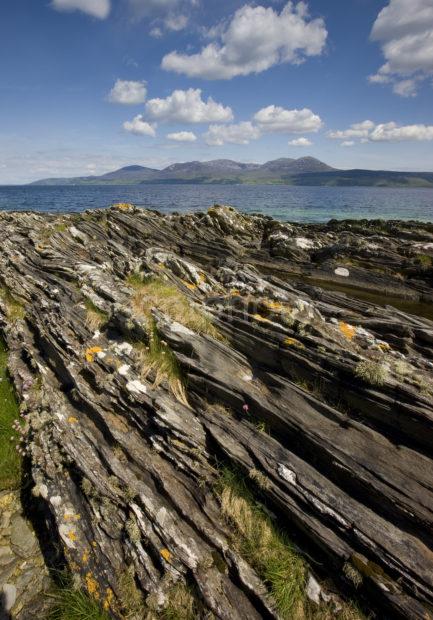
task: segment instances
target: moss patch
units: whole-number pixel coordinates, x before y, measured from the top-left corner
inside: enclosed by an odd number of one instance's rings
[[[13,424],[19,419],[19,408],[13,387],[8,376],[7,369],[8,356],[5,344],[0,337],[0,491],[8,489],[14,489],[19,487],[21,480],[21,459],[19,454],[16,449],[19,438],[18,432],[13,428]]]

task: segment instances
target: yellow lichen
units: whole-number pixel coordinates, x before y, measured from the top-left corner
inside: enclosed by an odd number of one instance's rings
[[[94,577],[93,577],[91,572],[87,572],[85,578],[86,586],[88,593],[98,600],[100,596],[98,589],[98,583]]]
[[[188,281],[181,279],[182,283],[189,289],[191,290],[195,290],[197,287],[197,285],[192,283],[186,282]]]
[[[274,310],[279,311],[283,309],[283,307],[281,303],[270,300],[265,300],[264,305],[265,303],[266,307],[272,310]]]
[[[163,557],[165,561],[170,562],[171,556],[171,554],[169,550],[165,548],[162,548],[160,552],[161,556]]]
[[[85,353],[85,357],[87,362],[92,363],[94,360],[96,354],[102,352],[102,348],[98,346],[88,348]]]
[[[134,209],[134,205],[133,205],[129,203],[117,203],[112,206],[116,209],[124,211],[128,211]]]
[[[271,323],[272,322],[268,319],[259,314],[254,314],[253,317],[256,321],[263,322]]]
[[[77,541],[77,536],[74,530],[71,529],[67,534],[67,537],[73,542]]]
[[[82,562],[83,564],[87,564],[89,560],[89,554],[88,550],[85,550],[82,555]]]
[[[77,418],[73,416],[69,416],[68,419],[68,423],[70,424],[74,424],[78,423],[78,419]]]
[[[305,347],[305,345],[295,338],[288,337],[284,339],[284,344],[287,346],[294,347],[302,349],[306,348]]]
[[[114,596],[112,589],[109,587],[107,587],[106,590],[106,597],[103,604],[104,609],[107,610],[111,607],[111,604],[113,600]]]
[[[356,334],[356,329],[354,326],[350,325],[349,324],[342,321],[339,322],[339,327],[340,331],[348,340],[352,340]]]

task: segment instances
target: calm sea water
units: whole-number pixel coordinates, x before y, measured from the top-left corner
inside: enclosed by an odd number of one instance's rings
[[[332,218],[339,219],[351,218],[356,219],[373,218],[433,221],[433,189],[423,189],[360,188],[299,187],[264,185],[219,185],[209,186],[185,185],[90,186],[61,186],[53,187],[31,186],[0,186],[0,210],[37,210],[53,212],[76,212],[88,209],[107,207],[116,202],[129,202],[142,207],[158,209],[163,212],[205,210],[214,203],[229,204],[247,213],[259,212],[281,220],[304,222],[325,222]]]

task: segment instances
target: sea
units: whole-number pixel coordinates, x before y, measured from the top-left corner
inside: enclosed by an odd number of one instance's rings
[[[128,186],[0,186],[0,210],[35,210],[53,213],[64,212],[80,212],[88,209],[105,208],[117,202],[128,202],[140,207],[156,209],[164,213],[204,211],[214,204],[230,205],[246,213],[261,213],[280,220],[304,223],[320,223],[335,219],[395,219],[433,222],[433,189],[425,188],[330,187],[298,187],[278,185],[207,185],[189,184],[173,185],[147,184]]]

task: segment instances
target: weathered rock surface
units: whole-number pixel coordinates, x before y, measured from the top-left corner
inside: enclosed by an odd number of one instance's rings
[[[25,308],[25,318],[12,320],[5,299],[0,300],[0,329],[10,350],[10,370],[25,414],[27,458],[35,486],[33,490],[49,524],[50,543],[58,544],[71,570],[116,619],[122,617],[120,577],[131,566],[138,587],[158,609],[172,584],[183,580],[193,585],[205,609],[226,620],[278,617],[264,585],[236,549],[229,524],[223,519],[214,487],[218,462],[235,466],[248,477],[261,479],[259,493],[281,526],[293,534],[312,562],[317,578],[331,577],[340,589],[360,597],[381,618],[433,619],[433,374],[433,322],[427,318],[316,287],[305,276],[337,284],[343,281],[369,292],[387,293],[417,302],[432,302],[433,227],[419,224],[334,222],[314,226],[286,224],[262,217],[246,217],[226,207],[213,207],[208,213],[166,216],[126,206],[78,215],[0,213],[0,282]],[[149,327],[135,309],[130,274],[166,279],[188,296],[193,307],[204,309],[225,339],[197,333],[156,309],[152,312],[157,333],[176,358],[185,380],[188,403],[175,396],[165,380],[156,385],[152,373],[143,375],[136,342],[149,343]],[[11,533],[11,548],[21,558],[29,553],[30,540]],[[86,299],[107,319],[98,330],[87,320]],[[347,574],[352,570],[363,580],[356,592]],[[307,584],[313,598],[318,596],[315,577]]]

